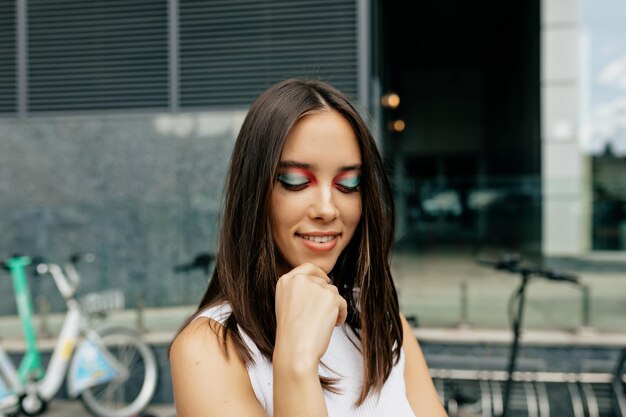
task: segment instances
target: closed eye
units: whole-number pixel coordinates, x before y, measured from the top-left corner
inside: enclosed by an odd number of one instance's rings
[[[360,188],[359,189],[360,180],[360,176],[356,175],[349,177],[345,177],[335,183],[338,189],[343,192],[346,193],[358,192]]]
[[[310,180],[305,176],[292,173],[286,173],[284,174],[279,174],[277,179],[280,183],[282,187],[288,190],[295,191],[301,190],[305,188],[310,184]]]

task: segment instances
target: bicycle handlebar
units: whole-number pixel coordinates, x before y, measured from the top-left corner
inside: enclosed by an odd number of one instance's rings
[[[76,252],[78,253],[74,253],[68,257],[68,263],[75,264],[76,264],[82,261],[85,262],[93,262],[95,259],[95,255],[91,253],[84,253]]]
[[[80,261],[92,262],[96,257],[92,254],[83,254],[75,253],[68,258],[68,261],[63,268],[56,264],[47,262],[41,257],[32,258],[15,255],[7,260],[0,262],[0,268],[6,269],[13,274],[16,268],[21,269],[25,268],[29,266],[34,266],[36,274],[41,275],[48,273],[52,275],[56,285],[59,291],[65,299],[70,299],[75,295],[80,283],[80,277],[74,265]]]
[[[207,275],[209,272],[210,266],[214,259],[213,255],[209,253],[204,252],[197,255],[191,262],[174,266],[173,271],[176,273],[185,273],[190,272],[197,269],[202,269]]]
[[[36,269],[37,273],[41,275],[48,273],[51,274],[59,291],[66,300],[73,297],[78,287],[79,282],[72,279],[67,279],[60,266],[56,264],[50,263],[38,263]]]
[[[492,267],[497,270],[502,270],[513,273],[540,277],[554,281],[568,282],[574,284],[580,285],[578,277],[572,274],[564,273],[556,270],[544,268],[527,264],[521,264],[521,259],[519,255],[515,254],[506,254],[496,261],[484,258],[477,259],[479,264]]]
[[[546,278],[550,280],[570,282],[576,284],[580,285],[578,277],[574,275],[561,272],[547,269],[542,271],[542,277]]]
[[[81,261],[92,262],[95,260],[95,256],[90,253],[74,253],[68,257],[68,260],[62,269],[58,264],[44,262],[42,258],[32,263],[36,265],[36,272],[41,275],[48,273],[52,275],[58,289],[64,298],[68,299],[74,296],[80,284],[80,277],[76,268],[76,264]]]
[[[40,262],[42,258],[40,257],[28,257],[18,253],[15,253],[7,259],[3,261],[0,261],[0,268],[12,273],[12,269],[9,262],[16,259],[23,259],[23,264],[21,261],[19,267],[28,267]]]
[[[66,273],[68,277],[68,281],[71,283],[75,290],[79,286],[80,278],[78,272],[76,268],[76,264],[81,261],[89,262],[93,262],[95,259],[95,255],[91,253],[73,253],[68,259],[64,267]]]
[[[504,254],[500,259],[496,261],[484,258],[478,259],[478,263],[484,265],[493,267],[499,270],[511,270],[515,268],[520,263],[521,259],[519,255],[515,254]]]

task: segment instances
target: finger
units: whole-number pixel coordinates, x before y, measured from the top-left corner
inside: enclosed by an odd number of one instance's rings
[[[305,275],[307,279],[314,283],[315,283],[325,288],[333,284],[329,284],[329,282],[325,279],[321,277],[313,275]]]
[[[320,268],[314,264],[312,263],[306,263],[301,266],[306,270],[308,274],[314,275],[319,277],[322,278],[328,282],[330,282],[330,279],[326,273]]]
[[[299,283],[295,285],[303,285],[308,286],[312,284],[312,283],[317,285],[325,289],[330,284],[323,278],[315,275],[307,274],[299,272],[299,273],[293,275],[289,277],[286,277],[287,281]]]
[[[338,296],[340,300],[339,302],[339,306],[337,320],[335,326],[339,326],[343,324],[345,321],[347,317],[347,304],[346,300],[342,297]]]
[[[305,263],[297,267],[292,270],[291,273],[302,273],[319,277],[323,279],[327,282],[331,281],[327,274],[321,269],[315,265],[311,263]]]

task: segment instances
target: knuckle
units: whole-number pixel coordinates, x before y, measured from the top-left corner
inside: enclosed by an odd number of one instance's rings
[[[303,264],[299,267],[302,268],[304,270],[313,270],[315,267],[315,265],[309,262],[307,262]]]
[[[302,273],[298,273],[293,276],[292,280],[293,280],[295,285],[306,285],[311,282],[309,275]]]

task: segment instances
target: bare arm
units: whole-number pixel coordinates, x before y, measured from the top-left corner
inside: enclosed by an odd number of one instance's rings
[[[406,394],[412,409],[417,417],[448,417],[441,403],[435,388],[431,377],[423,354],[410,326],[403,315],[401,314],[404,335],[403,342],[403,346],[405,357],[405,374]]]
[[[268,417],[257,400],[253,390],[244,364],[237,355],[232,341],[228,341],[229,358],[227,359],[223,351],[220,340],[214,330],[222,328],[217,322],[204,318],[199,318],[191,323],[181,332],[173,343],[170,355],[170,362],[177,417],[228,417],[232,416],[251,417]]]
[[[212,329],[218,329],[222,326],[211,320],[200,318],[191,323],[176,339],[172,346],[170,361],[177,417],[268,417],[256,398],[245,365],[237,355],[232,341],[228,341],[229,358],[225,356],[219,338]],[[327,416],[326,407],[318,374],[317,367],[305,367],[304,362],[293,356],[294,352],[285,350],[275,352],[274,369],[274,395],[275,417],[309,416],[322,417]]]
[[[289,359],[289,355],[284,352],[275,351],[273,364],[274,374],[274,417],[327,417],[327,411],[322,389],[316,364],[314,367],[297,364],[297,358]]]
[[[276,417],[327,417],[328,414],[318,373],[319,361],[328,347],[333,329],[344,322],[347,314],[347,306],[345,300],[340,296],[336,287],[330,284],[330,280],[324,272],[313,264],[303,264],[281,277],[277,283],[276,296],[276,306],[277,328],[274,356],[274,409]]]
[[[328,417],[326,405],[318,373],[319,360],[326,350],[334,327],[344,322],[348,307],[323,271],[311,264],[305,264],[293,270],[281,278],[277,286],[277,331],[273,362],[273,395],[274,417]],[[178,417],[267,417],[266,413],[255,397],[245,365],[238,356],[232,341],[227,339],[229,358],[225,356],[219,338],[214,330],[222,327],[214,321],[202,318],[194,321],[179,334],[172,346],[170,358],[176,408]]]

